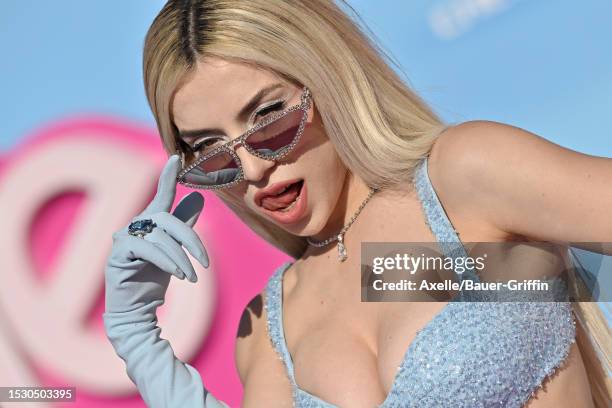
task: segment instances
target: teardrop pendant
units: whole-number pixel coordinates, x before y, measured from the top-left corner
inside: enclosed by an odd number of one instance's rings
[[[338,257],[341,262],[345,261],[347,258],[347,253],[346,248],[343,242],[343,234],[339,234],[338,237]]]

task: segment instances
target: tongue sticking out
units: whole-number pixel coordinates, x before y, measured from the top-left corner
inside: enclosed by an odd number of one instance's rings
[[[303,181],[301,181],[291,185],[284,193],[274,196],[268,196],[262,199],[261,206],[271,211],[276,211],[284,208],[290,205],[298,196],[300,192],[302,185]]]

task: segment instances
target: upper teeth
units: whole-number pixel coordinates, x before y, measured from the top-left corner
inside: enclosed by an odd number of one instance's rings
[[[281,191],[280,191],[275,195],[279,195],[283,193],[288,189],[290,185],[285,186]]]

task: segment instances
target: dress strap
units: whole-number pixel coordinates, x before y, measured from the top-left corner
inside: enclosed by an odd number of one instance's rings
[[[284,334],[282,305],[283,301],[282,297],[283,293],[282,282],[284,272],[291,266],[292,262],[284,262],[273,274],[269,280],[265,289],[266,295],[264,306],[266,310],[267,320],[267,326],[270,339],[274,348],[285,365],[290,382],[295,389],[296,385],[294,377],[294,371],[292,359],[287,348]]]
[[[426,222],[436,239],[444,256],[454,259],[458,257],[467,257],[468,255],[459,237],[459,235],[450,221],[434,189],[428,174],[428,155],[417,164],[414,179],[414,185],[421,203]],[[470,276],[474,277],[474,271],[470,268],[460,275],[461,279]]]

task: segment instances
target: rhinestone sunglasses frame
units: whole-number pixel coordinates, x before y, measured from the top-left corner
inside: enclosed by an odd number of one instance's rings
[[[274,161],[282,158],[292,151],[299,141],[302,136],[309,110],[311,106],[312,99],[310,90],[304,85],[299,103],[288,108],[280,112],[275,113],[258,124],[252,127],[240,136],[217,147],[188,166],[184,168],[184,158],[179,149],[179,156],[181,157],[182,169],[177,176],[177,182],[191,188],[211,190],[222,189],[230,187],[244,180],[243,166],[238,156],[235,152],[235,145],[243,145],[249,153],[257,157],[265,160]],[[297,130],[292,142],[275,153],[271,155],[265,155],[250,147],[245,141],[249,136],[257,132],[261,129],[297,110],[302,110],[303,114]],[[222,152],[228,153],[233,159],[238,167],[238,175],[232,182],[216,185],[203,185],[191,183],[184,180],[185,175],[206,160]]]

